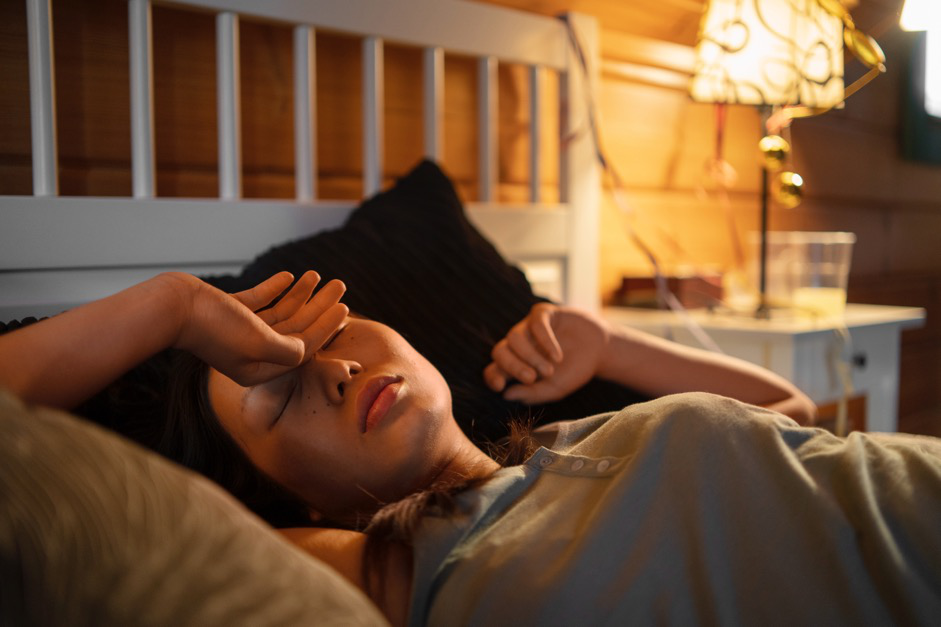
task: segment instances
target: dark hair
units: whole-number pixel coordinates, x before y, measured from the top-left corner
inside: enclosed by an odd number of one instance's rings
[[[385,588],[381,585],[385,576],[386,557],[392,545],[412,546],[414,535],[421,520],[428,515],[447,517],[457,510],[457,497],[461,492],[478,487],[490,479],[474,479],[441,485],[432,485],[384,507],[375,514],[364,531],[367,537],[361,573],[362,579],[371,595],[382,595]],[[535,418],[531,414],[525,418],[516,418],[508,422],[509,436],[496,443],[489,443],[487,453],[502,466],[519,465],[532,455],[539,446],[532,434]]]
[[[76,412],[86,415],[150,449],[214,481],[229,492],[256,514],[275,527],[303,526],[311,524],[308,508],[302,500],[275,482],[255,467],[231,436],[218,421],[208,398],[208,365],[188,352],[170,349],[146,361],[113,384],[103,394]]]

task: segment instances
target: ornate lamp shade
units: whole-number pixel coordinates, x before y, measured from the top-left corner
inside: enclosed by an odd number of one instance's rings
[[[816,108],[832,107],[842,102],[844,95],[843,72],[843,22],[825,9],[818,0],[710,0],[701,23],[695,72],[689,88],[692,98],[701,102],[760,105],[803,105]]]

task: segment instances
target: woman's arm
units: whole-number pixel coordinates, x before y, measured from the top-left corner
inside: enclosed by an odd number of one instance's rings
[[[235,380],[245,384],[266,380],[302,363],[321,344],[346,313],[345,306],[336,304],[343,292],[342,283],[330,284],[307,302],[320,277],[308,272],[276,306],[261,313],[253,313],[275,299],[292,281],[290,273],[280,273],[248,291],[230,296],[187,274],[165,273],[104,299],[98,300],[0,337],[0,384],[28,401],[65,409],[73,408],[152,355],[171,347],[189,350]]]
[[[615,327],[610,329],[610,335],[603,358],[598,367],[597,376],[618,382],[653,397],[684,391],[703,391],[730,397],[752,404],[768,407],[791,417],[803,424],[812,422],[816,415],[816,408],[813,402],[791,382],[768,370],[738,358],[685,346],[629,328]]]
[[[812,421],[817,411],[811,400],[787,380],[767,370],[739,359],[681,345],[636,330],[613,325],[591,314],[576,309],[548,304],[537,304],[526,318],[515,326],[493,349],[493,360],[484,371],[485,380],[492,389],[505,392],[505,397],[533,404],[559,399],[574,391],[596,376],[620,383],[652,397],[681,392],[701,391],[724,395],[746,402],[775,409],[803,423]],[[507,387],[511,377],[520,383]]]

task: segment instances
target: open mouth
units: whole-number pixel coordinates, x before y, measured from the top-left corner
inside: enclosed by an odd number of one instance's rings
[[[357,398],[356,406],[358,422],[362,434],[379,425],[397,400],[401,386],[402,376],[379,376],[367,381]]]

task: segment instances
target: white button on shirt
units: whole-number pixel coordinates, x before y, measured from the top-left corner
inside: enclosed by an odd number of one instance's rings
[[[571,468],[574,471],[578,471],[582,469],[585,464],[584,460],[580,459],[577,459],[572,463]]]
[[[550,465],[554,462],[554,458],[551,456],[546,456],[542,457],[539,461],[539,463],[542,467],[546,467]]]
[[[610,466],[610,460],[602,460],[598,462],[598,463],[596,468],[598,472],[605,472]]]

